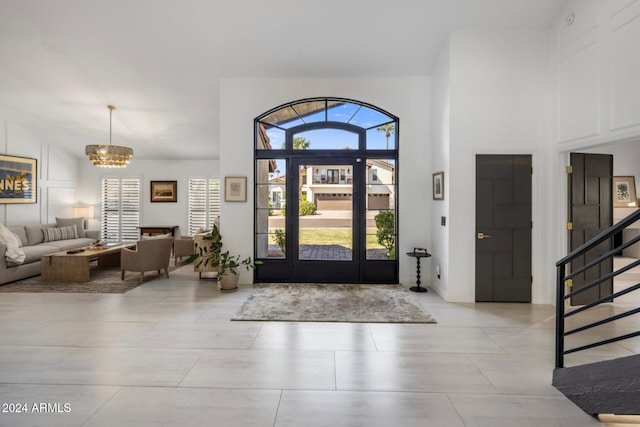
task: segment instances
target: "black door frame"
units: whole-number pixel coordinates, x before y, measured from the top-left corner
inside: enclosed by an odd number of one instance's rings
[[[297,282],[339,282],[356,283],[360,282],[360,262],[365,251],[362,250],[363,242],[366,246],[366,227],[361,227],[362,219],[364,210],[362,193],[363,187],[363,160],[358,157],[335,157],[299,156],[292,160],[290,169],[291,184],[287,186],[287,200],[293,201],[287,203],[287,221],[290,225],[289,237],[287,241],[287,253],[292,254],[288,259],[290,265],[291,279]],[[352,211],[352,259],[343,261],[331,260],[299,260],[299,233],[300,229],[299,202],[300,175],[299,171],[301,166],[312,166],[310,165],[337,166],[350,166],[353,172],[351,207]]]

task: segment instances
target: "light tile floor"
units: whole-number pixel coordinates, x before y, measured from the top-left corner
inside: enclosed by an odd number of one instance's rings
[[[448,304],[432,292],[414,295],[435,318],[439,324],[416,325],[388,324],[229,322],[251,291],[251,286],[242,286],[238,293],[221,294],[213,281],[199,279],[189,266],[172,272],[170,280],[159,278],[123,295],[69,294],[0,294],[0,411],[0,426],[280,426],[313,426],[554,427],[603,426],[596,420],[582,412],[550,385],[553,370],[554,310],[551,306],[520,304]],[[588,352],[572,363],[632,354],[640,350],[638,340]],[[637,418],[607,419],[608,426],[631,426]],[[602,337],[632,326],[629,322],[616,331],[604,328],[591,333]],[[618,305],[601,309],[604,313],[620,310]]]

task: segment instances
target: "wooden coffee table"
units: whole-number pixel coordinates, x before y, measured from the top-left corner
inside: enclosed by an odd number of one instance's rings
[[[96,259],[99,267],[120,267],[120,256],[122,248],[135,247],[135,244],[123,244],[99,250],[94,250],[86,248],[83,252],[69,254],[65,251],[55,253],[41,257],[41,281],[46,282],[90,282],[90,263]]]

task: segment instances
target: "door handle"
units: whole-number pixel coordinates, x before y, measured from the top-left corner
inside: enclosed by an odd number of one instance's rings
[[[478,233],[477,234],[477,239],[480,240],[487,238],[493,237],[490,235],[488,235],[481,232],[480,232]]]

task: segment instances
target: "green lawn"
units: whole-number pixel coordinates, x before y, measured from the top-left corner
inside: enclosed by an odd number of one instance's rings
[[[308,244],[323,245],[336,244],[351,248],[351,228],[304,228],[300,230],[300,244]],[[367,230],[367,237],[366,241],[367,245],[367,249],[381,249],[383,248],[377,241],[375,228],[371,228]],[[274,236],[270,235],[270,243],[275,244]]]

